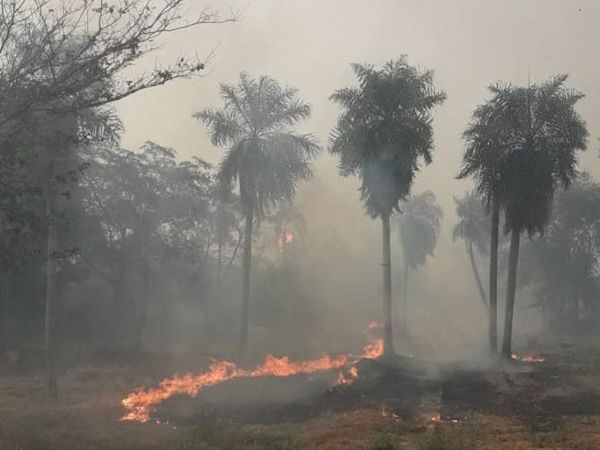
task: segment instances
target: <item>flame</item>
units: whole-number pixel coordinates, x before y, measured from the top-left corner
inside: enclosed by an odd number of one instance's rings
[[[431,421],[439,423],[440,422],[442,422],[441,414],[438,412],[437,411],[430,419]]]
[[[377,358],[383,354],[383,340],[369,337],[369,341],[363,351],[363,355],[357,356],[346,354],[335,357],[324,355],[320,359],[296,362],[290,361],[287,356],[277,357],[270,354],[266,356],[262,364],[251,370],[246,370],[239,367],[234,362],[213,360],[206,372],[196,375],[190,373],[181,375],[177,374],[162,380],[157,387],[148,389],[140,388],[129,394],[121,403],[129,411],[120,419],[124,421],[148,422],[156,406],[167,399],[175,395],[181,394],[195,397],[203,387],[212,386],[236,378],[251,378],[265,376],[283,377],[300,374],[308,374],[320,371],[335,369],[347,368],[346,374],[342,374],[343,370],[338,375],[338,382],[341,374],[346,382],[340,384],[350,384],[358,375],[357,368],[353,365],[361,358]]]
[[[511,356],[513,360],[519,360],[517,361],[536,363],[540,363],[545,361],[545,357],[532,354],[526,354],[520,355],[516,353],[513,352]]]
[[[349,367],[351,368],[341,370],[338,374],[337,381],[337,385],[344,385],[348,386],[352,384],[358,377],[358,369],[354,366]]]
[[[279,238],[278,245],[281,250],[286,246],[294,242],[295,238],[295,236],[292,232],[288,230],[284,230],[280,235]]]

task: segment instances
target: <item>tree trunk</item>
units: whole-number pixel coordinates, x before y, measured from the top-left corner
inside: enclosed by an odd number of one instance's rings
[[[510,358],[512,353],[511,347],[512,339],[512,333],[514,309],[516,289],[517,274],[520,240],[520,230],[513,230],[511,234],[511,241],[509,258],[508,277],[506,300],[506,306],[504,330],[503,338],[502,353],[504,356]]]
[[[144,264],[142,271],[142,279],[141,300],[139,303],[139,308],[136,326],[135,345],[135,349],[136,353],[141,353],[143,348],[143,337],[146,324],[148,304],[148,300],[151,291],[150,286],[151,279],[150,274],[150,268]]]
[[[217,250],[217,280],[220,280],[222,276],[222,271],[223,249],[223,239],[219,235]],[[219,233],[218,229],[216,233]]]
[[[384,354],[389,355],[394,353],[393,343],[392,324],[391,272],[391,259],[390,236],[390,216],[385,214],[382,218],[382,250],[383,260],[382,264],[383,272],[383,305],[384,327]]]
[[[46,271],[46,288],[45,311],[44,323],[45,327],[45,347],[44,345],[47,374],[47,387],[50,398],[56,398],[58,393],[57,382],[57,374],[56,359],[57,355],[56,340],[56,304],[57,286],[56,273],[57,269],[56,264],[55,253],[57,249],[57,216],[55,195],[52,188],[48,187],[46,194],[46,215],[48,223],[47,228]]]
[[[471,266],[473,271],[480,298],[486,310],[489,314],[489,307],[486,293],[481,280],[477,266],[473,248],[473,243],[470,241],[465,241],[466,248],[470,261]]]
[[[253,206],[249,206],[246,211],[245,218],[244,243],[243,254],[243,274],[242,297],[241,325],[240,334],[240,343],[239,345],[240,355],[243,356],[247,353],[248,344],[249,310],[250,286],[251,264],[252,243],[253,221],[254,211]]]
[[[8,301],[9,290],[6,288],[0,292],[0,364],[6,356],[7,346],[6,315],[6,308]],[[5,287],[9,282],[9,280],[5,280]]]
[[[497,325],[497,283],[498,261],[499,220],[499,206],[495,201],[492,208],[491,229],[490,258],[489,279],[489,344],[492,354],[496,354],[498,350]]]
[[[401,313],[401,321],[400,321],[402,329],[401,332],[404,336],[406,341],[408,338],[408,289],[409,265],[408,260],[405,254],[404,263],[404,275],[403,282],[404,280],[403,293],[403,299]]]

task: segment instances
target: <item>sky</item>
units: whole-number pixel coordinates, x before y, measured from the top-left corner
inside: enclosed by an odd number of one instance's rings
[[[600,2],[576,0],[454,0],[262,0],[226,1],[220,0],[208,5],[226,14],[231,10],[239,13],[240,19],[234,24],[208,25],[166,36],[158,42],[162,48],[142,61],[142,67],[173,59],[180,55],[214,55],[204,77],[174,82],[163,87],[143,92],[121,102],[118,107],[126,128],[124,145],[133,149],[147,140],[175,148],[182,157],[199,156],[211,162],[219,161],[220,151],[211,146],[203,126],[191,117],[194,111],[219,104],[218,84],[235,82],[240,72],[245,71],[254,76],[266,74],[300,90],[300,96],[314,107],[312,117],[300,128],[314,134],[325,148],[340,109],[328,99],[334,90],[355,83],[349,62],[366,62],[379,64],[403,54],[407,54],[410,63],[434,70],[436,87],[447,92],[448,99],[434,116],[435,145],[434,162],[418,176],[416,190],[443,188],[438,194],[442,203],[466,190],[467,184],[453,180],[459,168],[463,149],[461,135],[475,106],[486,100],[486,86],[497,80],[522,84],[540,82],[555,74],[569,73],[569,86],[583,91],[587,96],[580,108],[590,128],[590,145],[584,160],[584,169],[600,176],[600,165],[597,159],[600,107],[600,67],[595,60],[600,54]],[[335,168],[335,162],[324,152],[317,162],[317,168]]]
[[[365,260],[378,257],[379,243],[373,247],[372,239],[378,239],[379,225],[365,216],[360,203],[357,180],[341,178],[337,172],[336,161],[326,151],[329,133],[335,124],[339,108],[328,99],[336,89],[355,83],[349,63],[366,62],[378,65],[406,53],[409,63],[435,71],[435,86],[447,93],[447,100],[434,114],[435,149],[432,163],[418,174],[414,191],[433,190],[445,213],[441,240],[435,257],[426,270],[433,285],[431,293],[443,291],[450,271],[461,274],[464,283],[453,281],[450,289],[456,297],[476,295],[462,246],[452,242],[452,230],[455,220],[453,197],[461,196],[470,186],[469,182],[456,180],[463,152],[462,134],[475,107],[487,99],[486,87],[497,80],[521,84],[542,82],[553,74],[569,73],[568,85],[587,94],[579,108],[590,130],[589,147],[579,166],[600,180],[598,152],[600,131],[600,65],[596,62],[600,52],[600,0],[270,0],[214,1],[208,5],[226,14],[231,10],[241,13],[239,20],[233,24],[207,25],[168,35],[159,41],[161,48],[141,61],[141,67],[150,67],[157,61],[168,61],[182,55],[213,55],[204,77],[173,82],[162,87],[137,94],[120,102],[117,107],[126,128],[123,144],[128,148],[135,148],[148,140],[176,149],[182,158],[197,156],[213,163],[218,162],[223,151],[212,146],[202,125],[191,117],[194,112],[210,106],[219,106],[219,83],[234,83],[242,70],[255,77],[265,74],[299,90],[301,97],[313,107],[313,114],[299,129],[315,134],[324,150],[315,163],[315,178],[301,187],[297,201],[315,235],[327,227],[345,228],[348,241],[369,240],[373,252],[365,250]],[[368,248],[357,243],[357,251]]]

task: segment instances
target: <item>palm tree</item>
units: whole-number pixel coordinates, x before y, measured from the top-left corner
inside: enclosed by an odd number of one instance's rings
[[[512,350],[512,332],[520,238],[522,232],[527,231],[530,237],[536,233],[542,234],[549,220],[554,193],[559,185],[566,189],[576,177],[577,152],[586,149],[588,132],[584,121],[575,109],[576,103],[583,98],[583,94],[565,87],[566,75],[557,76],[542,84],[521,88],[513,87],[507,99],[508,111],[512,117],[513,124],[510,150],[507,154],[503,173],[504,183],[506,187],[505,204],[506,231],[511,233],[505,318],[502,350],[503,356],[510,357]]]
[[[467,129],[468,146],[465,155],[465,168],[476,168],[465,174],[473,174],[477,177],[479,191],[502,207],[505,215],[505,231],[511,233],[502,355],[511,357],[512,331],[518,262],[521,232],[526,231],[531,235],[543,232],[549,217],[554,193],[560,183],[566,189],[576,175],[577,152],[586,148],[587,131],[585,123],[574,108],[576,104],[584,95],[564,87],[567,75],[557,76],[542,84],[529,86],[525,88],[508,85],[493,87],[493,98],[477,111],[479,121]],[[477,166],[476,159],[479,154],[483,158]]]
[[[245,354],[248,343],[248,324],[253,223],[262,217],[273,207],[282,202],[290,201],[294,196],[298,182],[309,178],[312,174],[309,162],[317,153],[318,147],[311,135],[295,133],[291,126],[310,116],[311,107],[299,99],[297,90],[281,86],[275,79],[264,76],[254,80],[243,72],[237,85],[222,84],[220,88],[223,105],[222,109],[207,109],[193,115],[209,128],[213,144],[227,149],[219,168],[218,179],[224,191],[230,191],[234,182],[238,181],[241,206],[245,220],[243,254],[242,309],[240,339],[240,353]]]
[[[437,203],[435,195],[431,191],[427,191],[410,197],[401,204],[402,214],[398,217],[399,234],[404,256],[404,283],[403,310],[402,316],[404,333],[406,333],[408,297],[408,278],[410,269],[414,270],[425,263],[428,256],[433,256],[435,247],[438,239],[443,212]]]
[[[474,177],[476,190],[491,214],[490,227],[489,294],[488,308],[489,316],[489,346],[492,353],[497,353],[497,291],[498,253],[500,210],[503,205],[501,174],[504,154],[511,145],[512,141],[511,131],[512,121],[504,99],[510,91],[510,87],[498,84],[488,87],[492,97],[485,103],[477,107],[473,114],[472,121],[463,134],[466,144],[462,167],[457,178]]]
[[[380,218],[382,223],[383,252],[384,330],[384,348],[386,354],[393,353],[392,335],[391,290],[390,217],[398,208],[399,202],[409,194],[416,173],[419,169],[421,161],[429,164],[433,147],[432,110],[445,100],[445,94],[434,89],[432,71],[422,71],[408,64],[404,57],[387,62],[380,71],[367,64],[353,64],[352,68],[358,80],[359,86],[340,89],[330,97],[344,108],[332,133],[330,152],[340,158],[340,172],[342,176],[357,175],[361,180],[361,196],[368,214],[373,218]]]
[[[462,199],[455,198],[457,216],[459,220],[454,229],[453,236],[454,240],[461,238],[464,242],[476,283],[480,298],[486,310],[489,311],[489,307],[487,295],[479,273],[478,266],[475,255],[475,249],[481,254],[487,254],[489,242],[489,219],[487,215],[481,199],[474,190],[466,193]]]

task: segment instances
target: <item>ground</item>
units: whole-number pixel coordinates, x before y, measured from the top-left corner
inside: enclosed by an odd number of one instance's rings
[[[35,371],[18,372],[13,367],[0,373],[0,449],[242,449],[421,449],[425,450],[526,449],[600,449],[600,346],[579,343],[563,345],[559,350],[547,353],[545,363],[532,364],[533,370],[504,375],[478,375],[459,373],[437,391],[427,388],[409,415],[400,406],[397,412],[393,399],[385,401],[386,388],[396,397],[400,394],[386,387],[369,398],[369,394],[360,393],[361,402],[344,403],[344,408],[337,406],[330,411],[321,404],[311,417],[281,422],[271,420],[261,425],[240,424],[226,418],[204,417],[200,420],[182,423],[125,423],[118,420],[124,412],[119,400],[138,385],[153,385],[172,368],[174,364],[105,360],[70,368],[63,376],[59,401],[50,401],[45,396],[43,376]]]

